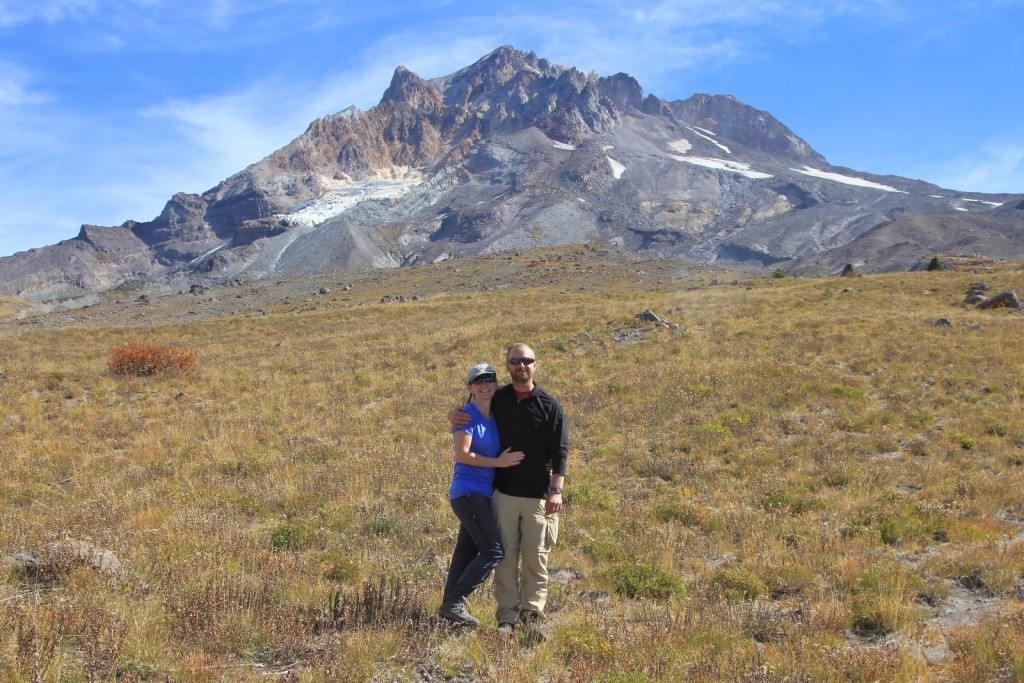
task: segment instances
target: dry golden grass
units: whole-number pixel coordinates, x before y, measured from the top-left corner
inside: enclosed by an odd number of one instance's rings
[[[18,312],[30,306],[30,302],[18,298],[6,296],[0,296],[0,321],[14,317]]]
[[[144,313],[113,299],[72,320],[60,313],[3,326],[0,362],[0,556],[33,549],[66,535],[114,551],[127,570],[116,578],[80,568],[44,585],[11,571],[0,588],[0,680],[257,681],[272,673],[303,681],[418,680],[463,674],[482,681],[721,681],[1019,680],[1024,674],[1021,616],[1024,509],[1024,412],[1020,314],[967,308],[961,302],[970,282],[985,278],[991,290],[1022,289],[1024,270],[1010,264],[985,272],[906,273],[842,279],[748,278],[671,262],[628,263],[603,250],[562,248],[360,275],[350,292],[274,298],[274,284],[262,285],[261,315],[243,305],[207,314],[234,297],[154,299]],[[444,499],[452,463],[445,411],[465,398],[460,382],[469,363],[500,361],[501,349],[515,341],[530,341],[540,357],[539,382],[562,400],[572,428],[572,451],[562,538],[551,562],[585,577],[552,586],[547,642],[504,641],[494,631],[489,587],[471,599],[485,627],[474,633],[454,632],[432,621],[457,525]],[[197,349],[200,369],[192,376],[118,377],[109,372],[103,353],[127,340]],[[634,320],[647,307],[681,326],[675,331]],[[980,621],[950,613],[956,599],[976,599]],[[630,345],[614,341],[633,328],[647,335]],[[379,303],[394,292],[407,296],[403,303]]]

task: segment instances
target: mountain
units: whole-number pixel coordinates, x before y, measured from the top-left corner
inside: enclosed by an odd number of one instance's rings
[[[0,259],[0,293],[41,300],[98,292],[131,281],[176,283],[318,274],[340,269],[398,267],[467,255],[536,246],[588,242],[610,243],[651,257],[679,257],[765,268],[783,267],[793,274],[828,274],[851,262],[862,273],[916,268],[937,253],[972,253],[994,258],[1024,259],[1024,195],[988,195],[947,190],[924,182],[834,167],[776,118],[727,95],[698,94],[681,101],[661,101],[626,73],[600,77],[504,46],[450,76],[427,80],[399,65],[379,104],[367,111],[351,108],[316,120],[294,141],[200,195],[178,193],[156,219],[113,227],[83,226],[77,238]]]

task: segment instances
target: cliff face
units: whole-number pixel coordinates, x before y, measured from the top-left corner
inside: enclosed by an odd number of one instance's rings
[[[751,149],[816,165],[827,165],[825,159],[770,114],[753,108],[730,96],[720,95],[696,94],[685,100],[668,103],[669,110],[679,119],[697,127],[712,131],[719,137],[737,142]]]
[[[911,268],[917,260],[969,243],[974,251],[998,257],[1023,258],[1021,196],[965,194],[906,179],[877,176],[834,167],[773,116],[725,95],[700,94],[671,103],[648,93],[628,74],[599,77],[505,46],[454,74],[428,81],[399,65],[378,104],[366,112],[353,108],[315,120],[291,143],[200,195],[176,194],[156,219],[109,228],[85,226],[78,238],[0,260],[0,293],[40,299],[102,290],[132,279],[257,277],[326,272],[337,268],[395,267],[463,255],[534,245],[592,241],[612,243],[651,256],[684,256],[703,261],[741,261],[752,267],[785,266],[794,273],[825,273],[854,261],[861,272]],[[921,230],[934,223],[948,230]]]
[[[150,247],[127,227],[112,228],[84,225],[76,238],[43,248],[20,253],[0,260],[0,283],[6,292],[26,299],[41,301],[79,296],[85,293],[104,291],[129,281],[149,278],[166,271],[156,262]]]

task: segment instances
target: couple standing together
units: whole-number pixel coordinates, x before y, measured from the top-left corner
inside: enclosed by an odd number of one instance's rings
[[[560,402],[535,384],[536,355],[527,344],[515,344],[507,350],[505,361],[512,383],[498,388],[496,370],[486,362],[470,369],[467,378],[470,400],[466,406],[448,413],[453,426],[455,466],[449,497],[451,506],[461,523],[438,615],[454,623],[475,626],[480,622],[469,613],[466,599],[494,571],[494,590],[497,603],[496,616],[499,628],[512,630],[517,623],[543,619],[548,587],[547,555],[556,542],[568,450],[568,432]]]

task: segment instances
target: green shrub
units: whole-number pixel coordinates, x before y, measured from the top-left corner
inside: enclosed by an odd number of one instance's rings
[[[762,508],[769,511],[781,510],[785,509],[791,513],[797,515],[818,508],[819,504],[812,499],[802,497],[796,493],[787,489],[779,488],[766,492],[759,501]]]
[[[641,598],[666,599],[683,591],[682,583],[677,577],[661,569],[644,564],[614,567],[609,571],[609,577],[616,591],[631,598]]]
[[[611,562],[624,561],[629,558],[629,553],[625,547],[621,544],[603,540],[595,540],[586,544],[583,548],[583,552],[588,556],[594,560],[604,562]]]
[[[334,583],[341,583],[350,584],[355,582],[359,578],[361,573],[359,565],[348,556],[348,554],[337,551],[326,557],[323,567],[322,574],[324,578]]]
[[[732,431],[729,426],[725,425],[719,420],[706,422],[700,426],[701,431],[710,435],[725,438],[732,436]]]
[[[751,571],[740,567],[731,566],[720,569],[710,578],[709,585],[713,591],[729,602],[739,602],[747,600],[753,600],[765,593],[766,589],[765,585],[757,575]]]
[[[308,525],[292,522],[285,522],[276,528],[271,534],[270,540],[273,547],[279,550],[295,550],[303,548],[307,543],[313,534],[313,530]]]
[[[833,386],[833,392],[836,397],[849,400],[860,401],[864,399],[863,392],[858,389],[841,385]]]
[[[610,510],[614,508],[615,504],[615,500],[611,493],[604,489],[585,484],[571,489],[566,492],[565,499],[566,504],[577,505],[581,507],[598,510]]]
[[[972,450],[976,445],[976,439],[971,435],[964,433],[959,433],[956,438],[960,446],[963,450]]]
[[[383,537],[398,536],[403,532],[404,526],[402,522],[396,519],[389,517],[379,517],[367,520],[362,524],[360,529],[362,534],[370,536]]]
[[[853,630],[860,632],[872,632],[889,633],[899,630],[914,616],[910,600],[921,593],[927,588],[923,580],[898,565],[888,563],[873,567],[860,575],[855,583],[855,587],[851,605],[852,611],[850,624]]]
[[[677,505],[666,504],[658,505],[654,510],[655,517],[662,523],[676,522],[688,527],[711,529],[714,525],[714,521],[710,513],[705,509],[687,500]]]
[[[593,660],[610,660],[615,653],[614,645],[606,635],[586,626],[578,626],[559,634],[557,646],[560,653],[565,662],[569,663],[578,658],[585,658]]]

